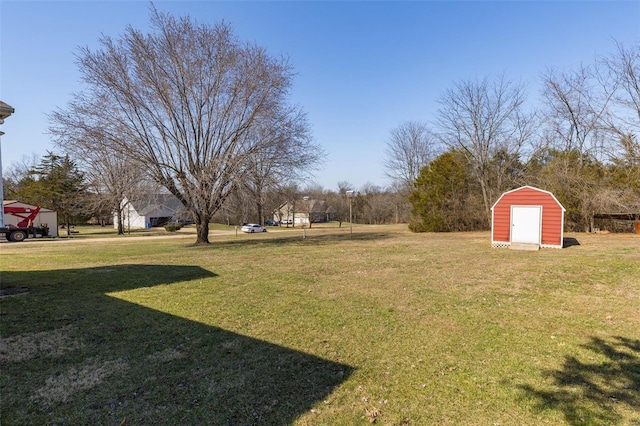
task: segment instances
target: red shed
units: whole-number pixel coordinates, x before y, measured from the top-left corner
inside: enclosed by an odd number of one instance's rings
[[[492,247],[507,247],[514,243],[536,244],[543,248],[563,248],[564,208],[551,192],[528,186],[524,186],[513,190],[505,192],[492,207]]]

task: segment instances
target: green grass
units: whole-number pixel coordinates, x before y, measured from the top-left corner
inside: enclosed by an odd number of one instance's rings
[[[128,237],[151,236],[169,235],[173,234],[166,231],[163,227],[159,227],[146,229],[135,229],[127,230],[125,226],[125,234],[118,236],[117,231],[112,225],[101,226],[99,225],[79,225],[71,228],[71,233],[67,236],[67,230],[63,228],[58,229],[59,238],[65,239],[70,238],[75,239],[98,238],[107,238],[116,237],[121,238]]]
[[[67,235],[66,229],[58,229],[59,237],[63,239],[72,238],[72,239],[115,238],[150,236],[193,235],[195,241],[196,229],[194,224],[184,226],[177,232],[168,232],[162,227],[157,227],[146,229],[133,229],[129,230],[125,228],[125,234],[119,236],[116,229],[111,225],[102,226],[98,225],[80,225],[72,227],[70,235]],[[241,226],[230,225],[219,223],[210,223],[209,228],[210,232],[217,235],[221,233],[235,234],[236,229],[239,235]],[[302,232],[302,228],[298,224],[295,228],[291,225],[287,228],[286,226],[272,227],[267,227],[269,232]],[[338,222],[329,222],[331,223],[315,224],[312,226],[312,230],[319,229],[324,230],[340,228]],[[342,230],[348,228],[348,224],[342,223]],[[356,228],[362,225],[354,225]]]
[[[0,245],[2,289],[28,289],[28,293],[0,299],[0,364],[1,424],[6,425],[43,424],[242,424],[349,425],[364,424],[539,425],[640,425],[640,237],[633,235],[573,235],[581,244],[557,251],[523,252],[490,248],[488,233],[412,234],[399,226],[357,226],[351,239],[348,227],[329,226],[308,230],[276,228],[257,236],[214,230],[210,247],[192,247],[193,234],[183,233],[173,238],[125,238],[7,243]]]

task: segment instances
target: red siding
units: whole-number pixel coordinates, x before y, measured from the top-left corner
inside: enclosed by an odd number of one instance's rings
[[[511,206],[542,206],[542,229],[541,244],[562,246],[563,209],[551,194],[529,187],[525,187],[509,193],[505,193],[493,208],[493,241],[500,242],[510,242],[511,215]]]

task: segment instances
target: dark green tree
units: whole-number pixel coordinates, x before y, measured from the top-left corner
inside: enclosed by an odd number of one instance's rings
[[[461,231],[482,229],[484,222],[481,193],[469,169],[470,166],[461,152],[453,150],[439,156],[420,172],[409,198],[412,208],[412,219],[409,226],[414,232],[428,232]]]
[[[77,167],[75,163],[67,156],[60,156],[49,152],[43,158],[39,164],[35,166],[21,187],[17,195],[20,200],[28,203],[45,207],[57,211],[59,223],[64,224],[69,236],[70,231],[69,227],[73,223],[86,220],[90,213],[86,207],[88,199],[87,186],[85,182],[84,175]]]

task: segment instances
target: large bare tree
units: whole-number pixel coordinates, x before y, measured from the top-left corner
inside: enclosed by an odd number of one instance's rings
[[[524,88],[507,80],[502,76],[493,81],[486,78],[480,81],[466,80],[457,83],[439,98],[440,107],[437,112],[436,119],[439,135],[443,142],[453,148],[461,149],[472,168],[473,174],[480,185],[487,221],[489,222],[491,205],[503,191],[512,184],[521,152],[533,133],[533,124],[532,115],[524,112],[525,94]]]
[[[640,206],[640,42],[627,47],[617,42],[617,51],[608,57],[601,58],[601,63],[609,72],[615,82],[611,104],[605,116],[605,126],[613,134],[612,140],[618,143],[612,144],[612,154],[614,166],[620,182],[622,183],[619,198],[625,206],[621,210],[637,210]]]
[[[607,125],[621,137],[631,134],[640,136],[640,43],[627,47],[618,42],[616,52],[608,57],[603,57],[600,62],[609,72],[616,83],[613,89],[612,105],[605,117]]]
[[[399,184],[408,192],[413,188],[414,183],[420,172],[421,168],[427,165],[438,155],[439,151],[437,140],[432,134],[428,126],[424,123],[413,121],[409,121],[401,124],[390,132],[390,136],[386,144],[385,152],[386,158],[384,162],[384,166],[386,170],[386,174],[394,183]]]
[[[613,134],[612,139],[618,143],[613,145],[610,151],[612,157],[632,168],[640,168],[640,43],[627,47],[618,43],[616,52],[608,57],[602,57],[600,63],[609,73],[615,84],[611,90],[611,105],[604,115],[605,128]]]
[[[292,108],[287,111],[287,115],[257,128],[255,134],[255,138],[262,140],[268,148],[251,158],[249,162],[247,178],[243,180],[242,190],[247,192],[254,202],[256,207],[256,217],[262,225],[266,215],[272,216],[273,211],[265,211],[267,193],[273,190],[278,190],[290,182],[296,180],[302,181],[313,172],[324,158],[325,151],[310,138],[306,116],[300,109]]]
[[[256,159],[272,150],[275,138],[260,138],[257,129],[264,128],[275,129],[291,118],[288,96],[293,76],[292,67],[285,58],[274,58],[259,46],[239,41],[227,23],[200,24],[188,17],[176,18],[158,11],[151,6],[152,31],[146,34],[129,26],[119,39],[101,37],[99,49],[81,48],[78,57],[78,65],[88,89],[76,96],[66,109],[57,111],[54,117],[54,126],[83,126],[87,131],[98,130],[105,136],[97,141],[123,158],[127,158],[143,169],[145,173],[179,199],[192,216],[197,227],[197,243],[208,243],[209,221],[248,174]]]
[[[560,72],[550,69],[542,76],[543,90],[543,119],[549,145],[553,148],[567,152],[572,151],[577,151],[583,159],[585,155],[600,159],[603,152],[604,136],[602,125],[602,120],[609,104],[610,94],[607,89],[606,76],[599,72],[598,67],[581,65],[577,70]]]

